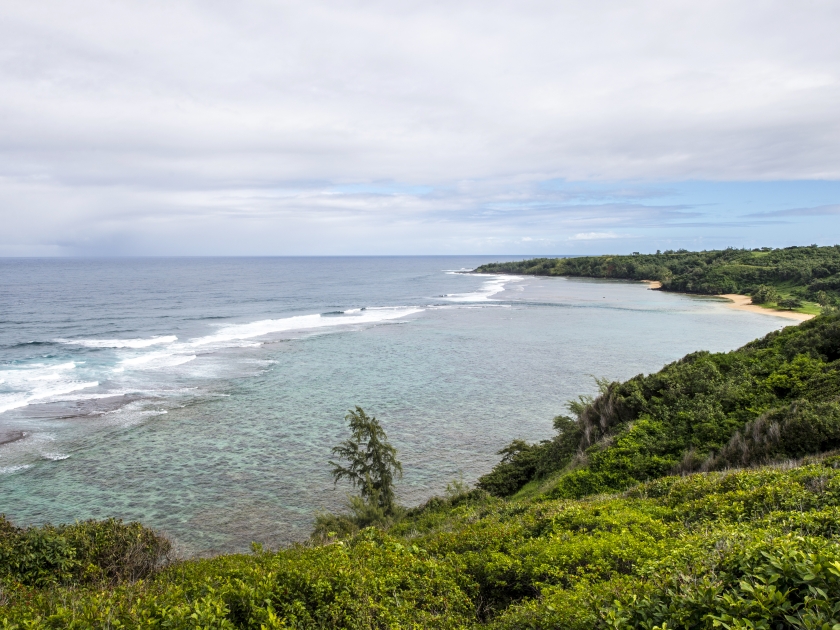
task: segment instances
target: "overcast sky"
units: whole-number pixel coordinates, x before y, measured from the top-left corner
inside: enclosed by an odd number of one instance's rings
[[[2,0],[0,9],[0,255],[199,255],[595,253],[840,242],[840,1],[492,1],[283,2]]]

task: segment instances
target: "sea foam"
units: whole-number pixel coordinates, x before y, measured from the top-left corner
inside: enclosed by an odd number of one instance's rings
[[[448,301],[457,302],[483,302],[490,301],[493,296],[505,290],[507,284],[511,282],[518,282],[525,279],[517,276],[499,275],[497,276],[491,276],[477,291],[468,293],[458,294],[449,294],[441,296]]]
[[[0,467],[0,474],[9,474],[28,469],[32,465],[25,464],[21,465],[15,465],[4,467]]]
[[[51,399],[80,390],[99,386],[98,380],[93,382],[71,383],[49,388],[36,389],[29,393],[0,394],[0,414],[13,409],[26,406],[35,402],[45,402]]]
[[[375,324],[403,318],[424,311],[419,307],[376,307],[348,309],[344,312],[302,315],[222,326],[214,333],[180,342],[175,334],[146,338],[110,339],[57,339],[59,343],[79,347],[115,350],[114,361],[88,367],[85,371],[86,376],[102,376],[97,380],[79,378],[75,371],[81,361],[50,364],[38,363],[0,371],[0,413],[40,402],[66,402],[115,396],[124,393],[145,392],[152,383],[135,381],[128,376],[130,372],[163,370],[180,366],[195,360],[198,353],[204,354],[227,348],[257,347],[261,345],[259,338],[286,333],[313,331],[351,325]],[[98,387],[101,379],[105,379],[106,392],[99,390],[84,394],[74,393]],[[119,384],[118,390],[111,391],[112,386]]]
[[[5,389],[11,389],[15,391],[0,393],[0,413],[28,405],[34,402],[42,402],[77,391],[98,386],[98,381],[82,381],[73,377],[71,370],[75,369],[77,363],[71,362],[51,365],[35,364],[29,366],[4,370],[0,374]]]
[[[218,331],[212,334],[177,343],[170,343],[167,347],[135,356],[122,358],[113,371],[119,373],[131,370],[150,370],[174,367],[190,362],[197,358],[196,351],[205,352],[234,347],[260,347],[260,343],[254,340],[263,337],[289,332],[300,332],[351,325],[372,324],[398,319],[421,312],[422,308],[385,307],[366,309],[353,309],[324,314],[303,315],[277,319],[269,319],[240,324],[233,324],[221,327]]]
[[[196,354],[190,354],[187,355],[174,353],[160,352],[153,352],[136,357],[123,359],[117,369],[117,370],[129,368],[138,369],[155,369],[178,366],[196,359]]]
[[[393,320],[421,312],[423,308],[403,307],[389,307],[385,308],[353,309],[345,312],[344,316],[326,316],[318,314],[294,316],[286,318],[261,320],[249,323],[225,326],[214,334],[191,340],[184,345],[189,347],[224,346],[234,346],[244,341],[279,333],[304,331],[349,325],[369,324]]]
[[[156,345],[173,343],[177,340],[177,336],[173,335],[148,338],[124,339],[57,339],[56,341],[63,344],[91,348],[129,348],[140,349]]]

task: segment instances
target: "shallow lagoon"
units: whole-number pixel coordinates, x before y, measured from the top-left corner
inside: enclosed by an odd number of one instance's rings
[[[343,438],[345,411],[357,403],[381,419],[405,466],[399,494],[406,504],[420,503],[460,475],[469,483],[496,463],[496,451],[514,438],[541,439],[551,435],[551,420],[570,398],[595,391],[593,376],[620,379],[651,371],[696,349],[726,351],[789,323],[773,316],[733,311],[720,300],[649,291],[644,284],[559,278],[497,278],[454,273],[500,257],[405,257],[395,258],[56,260],[7,260],[0,262],[0,410],[0,433],[26,432],[25,439],[0,446],[0,510],[19,523],[115,517],[138,520],[168,532],[186,554],[245,549],[253,539],[273,546],[307,537],[315,511],[340,509],[346,488],[333,489],[327,466],[330,447]]]

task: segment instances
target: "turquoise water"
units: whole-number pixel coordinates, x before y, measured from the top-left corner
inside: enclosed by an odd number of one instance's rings
[[[0,445],[0,510],[19,523],[60,522],[115,516],[140,521],[167,532],[185,554],[246,549],[252,540],[275,546],[307,537],[316,511],[341,509],[348,488],[333,488],[327,465],[331,447],[344,438],[344,413],[357,403],[381,419],[406,471],[398,492],[404,504],[416,504],[441,491],[452,478],[473,482],[497,461],[496,451],[514,438],[537,440],[551,436],[551,421],[570,398],[595,392],[594,376],[618,379],[653,371],[695,349],[728,350],[788,323],[776,317],[730,310],[719,300],[649,291],[644,284],[557,278],[489,277],[458,273],[499,257],[408,257],[394,258],[54,260],[0,260],[0,438],[13,441]]]

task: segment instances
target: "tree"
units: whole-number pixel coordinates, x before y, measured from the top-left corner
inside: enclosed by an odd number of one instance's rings
[[[765,285],[761,285],[753,291],[751,300],[753,304],[760,304],[773,303],[779,301],[779,295],[775,287]]]
[[[346,466],[330,461],[335,484],[342,479],[348,479],[353,486],[360,489],[361,498],[368,503],[376,505],[387,514],[392,514],[396,506],[393,486],[394,478],[402,476],[402,465],[396,458],[396,449],[388,443],[386,434],[375,417],[369,417],[361,407],[357,406],[345,416],[351,431],[351,438],[331,450],[338,459],[348,462]]]
[[[784,309],[791,310],[802,307],[802,302],[796,298],[790,297],[791,298],[782,299],[777,302],[778,306]]]

